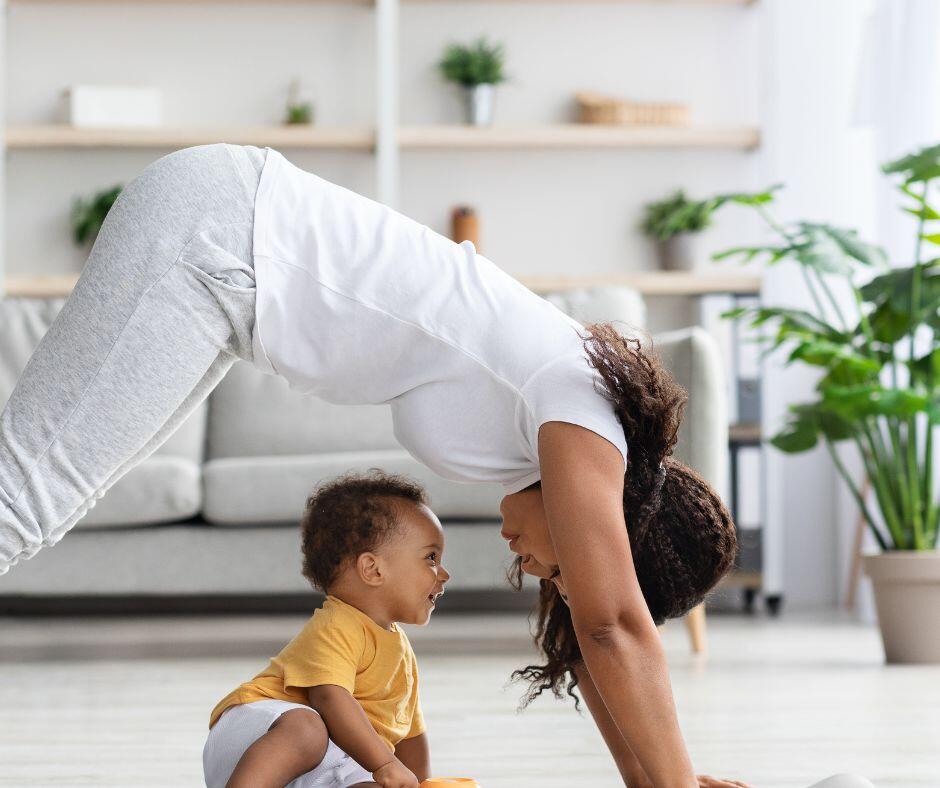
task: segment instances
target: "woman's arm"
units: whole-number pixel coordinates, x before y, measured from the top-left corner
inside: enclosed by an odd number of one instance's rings
[[[698,788],[698,783],[678,725],[663,648],[635,575],[623,511],[623,460],[619,451],[609,442],[585,428],[562,422],[547,422],[539,431],[539,454],[542,477],[542,494],[552,541],[567,591],[572,620],[585,664],[615,724],[655,786]]]
[[[415,774],[419,782],[430,778],[430,759],[428,738],[425,732],[411,738],[402,740],[396,745],[395,754],[398,759]]]
[[[578,679],[578,687],[612,755],[627,788],[652,788],[652,784],[629,745],[616,726],[588,671],[582,665],[574,669]]]

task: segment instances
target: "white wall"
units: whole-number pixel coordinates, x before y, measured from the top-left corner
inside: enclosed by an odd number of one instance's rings
[[[767,140],[759,153],[706,151],[406,152],[402,157],[401,210],[444,233],[452,204],[470,201],[482,212],[482,252],[514,274],[652,269],[651,249],[635,231],[641,204],[681,185],[694,195],[787,181],[780,214],[854,224],[869,220],[857,182],[854,142],[846,130],[845,81],[850,78],[857,12],[851,0],[763,0],[755,7],[631,4],[499,4],[446,2],[405,6],[401,19],[401,119],[404,124],[458,121],[460,108],[452,91],[438,80],[433,65],[447,41],[469,39],[482,32],[506,42],[513,81],[500,90],[497,116],[502,123],[539,123],[569,119],[572,92],[587,87],[642,99],[689,101],[696,123],[721,125],[762,123]],[[255,4],[159,5],[114,4],[13,6],[8,19],[8,121],[15,124],[52,122],[60,89],[73,82],[139,82],[164,88],[168,123],[176,125],[269,124],[280,119],[287,82],[298,73],[308,81],[323,125],[370,124],[373,117],[374,31],[370,7],[260,3]],[[84,254],[70,245],[67,226],[70,198],[131,178],[160,151],[11,151],[8,160],[6,260],[9,276],[79,270]],[[773,487],[769,513],[784,540],[783,586],[789,607],[833,603],[837,588],[836,489],[834,472],[824,454],[785,458],[771,451]],[[366,194],[374,194],[373,163],[369,154],[285,151],[297,164]],[[805,397],[814,381],[806,375],[771,364],[764,382],[771,419],[780,419],[786,403]],[[708,237],[707,251],[757,239],[757,225],[744,210],[729,210]],[[767,302],[803,305],[807,298],[793,272],[778,267],[768,276]],[[689,305],[665,299],[650,302],[650,326],[655,330],[690,321]]]
[[[8,66],[10,123],[42,123],[54,120],[60,92],[68,83],[121,81],[154,85],[164,89],[169,125],[266,124],[280,120],[287,82],[296,73],[308,79],[323,125],[369,125],[374,117],[374,12],[369,7],[322,4],[107,4],[77,5],[34,4],[10,7]],[[575,89],[594,88],[637,98],[689,101],[696,122],[707,124],[756,124],[758,117],[758,13],[748,8],[561,3],[540,4],[441,3],[405,5],[401,18],[401,118],[403,123],[456,122],[461,115],[455,93],[438,78],[434,65],[446,43],[486,33],[506,43],[512,82],[500,89],[498,121],[506,123],[552,122],[568,118]],[[682,184],[695,193],[754,185],[756,154],[743,152],[635,151],[410,153],[403,155],[401,207],[406,213],[446,233],[451,205],[469,201],[479,206],[483,224],[483,252],[512,272],[610,271],[653,266],[651,251],[634,229],[642,203]],[[9,274],[79,269],[84,254],[66,244],[68,207],[73,194],[85,194],[132,176],[160,151],[13,151],[10,156],[7,257]],[[371,155],[286,151],[295,162],[367,194],[374,194]],[[733,227],[714,236],[712,247],[737,241]]]

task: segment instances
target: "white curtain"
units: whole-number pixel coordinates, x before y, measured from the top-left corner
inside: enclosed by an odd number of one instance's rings
[[[903,200],[892,181],[880,171],[881,165],[923,146],[940,143],[940,22],[940,0],[869,0],[869,11],[857,72],[853,126],[869,132],[872,219],[870,231],[862,234],[886,248],[893,263],[908,265],[913,261],[916,237],[916,219],[898,208]],[[845,487],[840,485],[839,507],[840,549],[843,558],[840,596],[844,595],[858,514],[857,507]],[[869,581],[863,578],[856,602],[856,610],[861,620],[872,622],[876,619]],[[860,462],[848,450],[841,452],[858,480],[863,476]],[[878,550],[871,536],[865,532],[865,553]]]
[[[940,142],[940,0],[875,0],[871,7],[858,73],[855,124],[872,130],[873,156],[877,167],[916,148]],[[910,263],[914,252],[915,230],[913,217],[898,210],[898,193],[876,168],[873,172],[877,240],[887,248],[894,262]]]

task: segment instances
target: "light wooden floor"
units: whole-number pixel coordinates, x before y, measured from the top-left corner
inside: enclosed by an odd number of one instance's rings
[[[256,671],[300,625],[297,616],[273,618],[76,619],[0,619],[0,786],[200,786],[201,752],[208,711],[221,695]],[[877,631],[855,624],[836,613],[790,614],[778,620],[715,615],[709,618],[710,656],[692,658],[682,624],[672,621],[663,633],[682,727],[698,772],[742,779],[762,788],[800,788],[834,772],[864,773],[880,788],[938,788],[940,784],[940,667],[884,667]],[[514,712],[523,685],[504,688],[510,671],[530,658],[524,617],[440,615],[426,628],[408,628],[420,661],[423,696],[436,774],[475,776],[484,788],[609,788],[621,784],[589,716],[579,717],[571,705],[544,696],[521,715]]]

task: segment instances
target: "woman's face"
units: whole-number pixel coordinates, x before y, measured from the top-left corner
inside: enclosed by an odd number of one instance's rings
[[[523,558],[521,568],[525,573],[544,579],[552,579],[567,602],[567,593],[558,569],[556,557],[549,530],[540,487],[534,487],[503,497],[499,508],[503,519],[501,533],[502,537],[508,540],[511,551]]]

